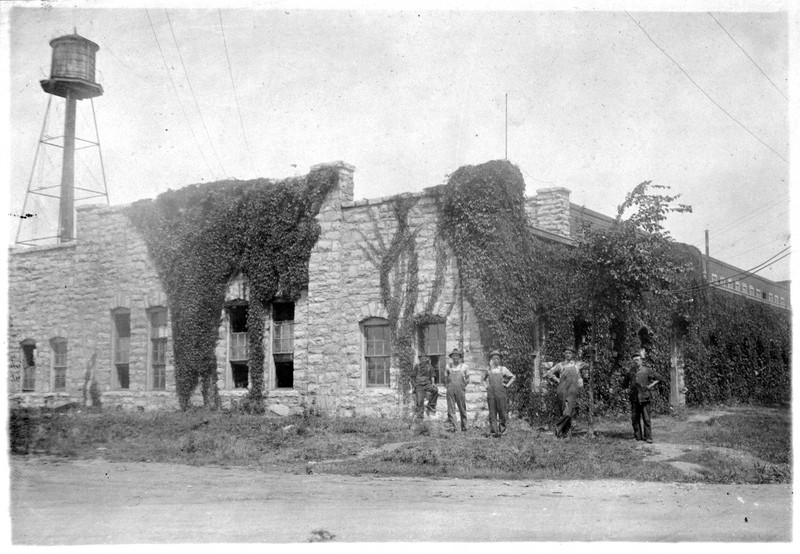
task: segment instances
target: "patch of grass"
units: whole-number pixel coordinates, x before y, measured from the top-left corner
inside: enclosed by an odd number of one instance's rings
[[[579,420],[571,438],[563,440],[517,419],[510,420],[508,435],[500,439],[485,437],[485,430],[475,425],[466,433],[448,433],[446,422],[367,418],[325,418],[311,415],[279,418],[236,412],[195,410],[190,411],[145,413],[25,410],[12,410],[9,428],[13,454],[40,454],[79,458],[103,457],[115,461],[148,461],[202,465],[273,467],[302,472],[308,462],[318,462],[314,471],[354,474],[510,479],[600,479],[611,478],[657,481],[697,481],[667,463],[645,461],[646,449],[631,439],[632,433],[628,417],[596,418],[594,435],[587,432],[586,420]],[[653,418],[655,441],[704,446],[713,445],[741,450],[768,463],[748,465],[719,453],[698,449],[678,459],[706,466],[703,480],[714,482],[790,482],[790,411],[747,408],[727,410],[699,422],[696,412]],[[381,449],[387,443],[403,443],[396,447]]]
[[[762,413],[747,410],[713,417],[704,423],[697,423],[692,435],[699,441],[744,451],[771,463],[786,464],[790,463],[791,443],[791,416],[788,410],[768,410]]]
[[[699,449],[682,455],[678,460],[697,464],[703,466],[702,472],[705,480],[717,483],[784,483],[791,482],[791,467],[787,464],[768,464],[739,459],[731,455],[710,449]]]

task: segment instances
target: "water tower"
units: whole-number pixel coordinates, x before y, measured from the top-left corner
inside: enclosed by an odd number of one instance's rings
[[[95,81],[95,54],[99,49],[99,45],[75,33],[50,40],[52,55],[50,78],[39,81],[43,90],[50,95],[32,169],[21,217],[23,218],[17,233],[17,244],[35,245],[41,241],[56,239],[59,244],[75,240],[75,201],[103,197],[108,204],[108,195],[93,102],[93,98],[103,94],[103,87]],[[26,217],[37,215],[26,213],[31,195],[58,201],[58,223],[56,236],[36,236],[20,240],[20,232]],[[94,188],[82,181],[76,187],[75,178],[75,163],[76,139],[79,143],[77,150],[96,147],[103,181]],[[42,146],[62,148],[60,184],[45,182],[32,186]],[[76,137],[77,102],[90,99],[94,140]],[[54,96],[65,99],[63,136],[51,135],[47,130],[47,121]]]

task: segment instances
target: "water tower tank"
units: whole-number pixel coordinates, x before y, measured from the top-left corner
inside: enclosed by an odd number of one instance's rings
[[[102,86],[95,82],[95,54],[99,48],[97,44],[77,34],[72,34],[53,39],[50,43],[52,49],[51,78],[40,81],[41,86],[47,93],[67,98],[68,93],[71,98],[80,99],[92,98],[103,94]]]

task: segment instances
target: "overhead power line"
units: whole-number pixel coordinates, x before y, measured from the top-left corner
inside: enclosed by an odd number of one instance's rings
[[[673,293],[694,292],[713,286],[716,287],[724,287],[729,279],[733,283],[755,274],[780,261],[790,255],[788,251],[791,247],[787,247],[758,265],[746,270],[741,270],[726,278],[724,282],[707,283],[697,286],[689,287],[672,291]]]
[[[159,41],[148,10],[145,9],[150,26],[152,31],[166,71],[170,81],[173,91],[176,96],[179,105],[189,128],[191,135],[202,158],[209,172],[215,181],[216,177],[205,156],[194,132],[189,119],[179,95],[173,79],[170,70]]]
[[[234,97],[241,129],[243,136],[248,158],[255,177],[258,177],[252,158],[243,122],[234,79],[233,76],[224,30],[220,8],[218,12],[223,41],[229,73],[233,89]]]
[[[165,8],[165,12],[171,33],[187,82],[189,89],[200,118],[202,124],[210,144],[215,157],[226,179],[228,176],[215,148],[201,111],[189,77],[188,72],[180,51],[168,11]]]
[[[738,238],[747,237],[758,234],[762,230],[773,224],[773,220],[768,220],[765,224],[758,227],[749,229],[738,237],[730,244],[714,251],[717,253],[728,251],[737,246]],[[782,218],[788,214],[789,209],[788,206],[783,210],[771,217],[776,218]]]
[[[741,256],[750,252],[778,242],[784,242],[789,239],[785,237],[781,237],[759,245],[733,255],[728,257],[729,259],[733,259]]]
[[[755,61],[734,38],[729,32],[714,16],[711,12],[707,12],[708,14],[735,44],[745,55],[783,98],[788,101],[788,97],[784,94]]]
[[[687,77],[692,84],[728,117],[769,150],[786,163],[789,161],[785,158],[773,148],[759,137],[727,111],[702,88],[677,61],[672,58],[647,32],[638,21],[631,16],[626,10],[626,15],[634,22],[651,42]]]

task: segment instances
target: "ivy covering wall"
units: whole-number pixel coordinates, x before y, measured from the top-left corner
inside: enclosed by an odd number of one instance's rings
[[[636,252],[642,266],[658,265],[654,281],[641,287],[642,274],[632,273],[635,284],[626,288],[623,302],[603,307],[591,293],[598,263],[590,248],[577,248],[534,237],[525,210],[525,184],[519,169],[505,160],[458,168],[444,185],[432,189],[438,208],[434,286],[426,304],[418,313],[419,275],[416,232],[408,226],[408,216],[418,199],[398,196],[391,205],[397,223],[392,238],[380,238],[375,245],[365,241],[361,248],[373,262],[392,333],[393,366],[399,369],[398,389],[407,394],[413,365],[417,332],[419,326],[439,320],[431,313],[444,281],[445,244],[454,252],[464,294],[477,314],[484,351],[503,350],[505,363],[518,377],[511,401],[516,412],[532,417],[555,413],[555,395],[547,387],[535,392],[532,385],[538,361],[558,362],[565,346],[580,347],[585,361],[594,356],[592,390],[596,413],[627,411],[627,396],[619,385],[632,353],[644,344],[656,371],[669,376],[672,339],[683,345],[689,403],[729,401],[785,402],[790,398],[790,313],[728,293],[711,290],[704,283],[700,252],[662,237]],[[319,168],[305,177],[280,181],[229,181],[183,188],[129,206],[126,214],[142,234],[166,292],[171,313],[177,392],[182,408],[188,408],[192,393],[200,383],[205,405],[219,405],[215,348],[229,279],[241,273],[249,284],[248,334],[251,408],[263,411],[264,323],[271,302],[296,299],[309,283],[308,260],[320,232],[315,218],[325,197],[337,183],[333,168]],[[656,388],[655,409],[667,409],[669,392],[666,382]],[[662,216],[656,196],[646,198],[645,209]],[[632,244],[640,230],[622,229]],[[596,248],[607,247],[601,235],[594,235]],[[601,254],[614,261],[612,251]]]
[[[336,184],[337,174],[333,168],[320,167],[305,177],[274,182],[261,179],[246,181],[226,181],[191,186],[165,192],[155,199],[136,202],[126,209],[126,214],[143,236],[165,290],[172,319],[172,334],[177,395],[183,410],[189,406],[191,395],[200,383],[205,406],[217,407],[219,403],[215,349],[229,279],[241,273],[249,284],[250,304],[248,315],[249,368],[251,385],[249,393],[250,406],[256,411],[263,410],[264,368],[263,338],[265,313],[270,303],[277,299],[294,301],[308,285],[308,261],[321,230],[315,219],[325,197]]]
[[[600,230],[590,230],[595,248],[610,249],[614,243],[628,252],[596,254],[591,248],[578,248],[538,239],[531,234],[524,208],[524,181],[518,169],[507,161],[495,161],[476,166],[461,167],[438,192],[441,196],[440,213],[444,233],[455,254],[467,296],[478,317],[484,350],[499,349],[505,352],[505,363],[520,377],[511,402],[519,413],[533,417],[556,413],[553,390],[531,391],[537,332],[546,337],[538,353],[542,361],[559,362],[563,348],[574,345],[582,349],[584,362],[594,355],[592,391],[596,413],[628,411],[627,393],[619,388],[632,354],[644,345],[648,351],[649,363],[663,376],[670,376],[673,339],[683,344],[687,398],[690,403],[737,401],[786,402],[790,397],[790,314],[786,311],[706,287],[698,249],[671,241],[667,233],[658,234],[661,220],[668,211],[689,211],[689,207],[665,208],[663,204],[678,197],[644,194],[649,182],[637,186],[641,208],[630,227],[617,220],[615,243]],[[619,294],[621,301],[604,304],[591,296],[602,270],[613,277],[607,295]],[[624,290],[615,291],[614,271],[608,272],[608,264],[620,264],[620,276],[631,258],[642,271],[628,271]],[[662,412],[669,407],[669,383],[660,383],[656,389],[654,408]],[[645,240],[641,240],[643,230],[649,231]]]

